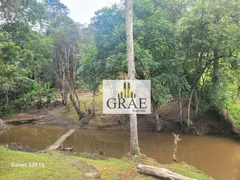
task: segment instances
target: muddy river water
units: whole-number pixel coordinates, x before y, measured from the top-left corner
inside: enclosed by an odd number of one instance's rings
[[[217,180],[240,180],[240,143],[226,138],[211,136],[196,136],[180,135],[181,140],[178,145],[178,150],[177,157],[180,162],[183,161],[203,171]],[[116,132],[96,131],[78,130],[71,136],[67,140],[64,144],[64,147],[73,147],[74,151],[96,153],[100,150],[104,151],[107,156],[118,158],[123,157],[129,150],[129,132]],[[10,129],[6,132],[0,134],[0,144],[4,144],[12,142],[17,142],[39,150],[43,149],[48,145],[54,142],[59,137],[67,131],[67,129],[62,127],[50,126],[23,125],[21,126],[17,126]],[[163,164],[172,162],[173,140],[173,135],[169,134],[145,132],[139,132],[139,141],[141,152]]]

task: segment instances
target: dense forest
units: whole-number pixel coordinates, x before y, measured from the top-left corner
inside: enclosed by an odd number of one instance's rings
[[[34,104],[40,107],[45,103],[50,103],[57,99],[56,94],[60,94],[62,104],[66,105],[70,103],[76,111],[80,121],[84,115],[80,107],[81,99],[76,92],[76,89],[84,89],[92,92],[93,96],[101,89],[103,79],[122,79],[121,74],[127,73],[128,66],[126,52],[126,32],[124,12],[124,3],[116,4],[111,7],[104,8],[96,12],[89,25],[84,25],[75,22],[68,16],[69,12],[68,8],[58,0],[46,0],[42,2],[35,0],[0,0],[0,7],[1,28],[0,39],[0,116],[5,116],[19,111]],[[221,113],[227,110],[236,124],[240,126],[240,54],[240,0],[135,0],[133,6],[133,19],[135,60],[136,68],[136,79],[147,79],[152,81],[152,109],[156,122],[156,130],[161,131],[161,121],[159,117],[158,109],[172,101],[179,101],[179,116],[182,126],[186,128],[191,124],[193,119],[200,117],[213,108]],[[188,105],[187,117],[182,116],[182,105],[186,100]]]

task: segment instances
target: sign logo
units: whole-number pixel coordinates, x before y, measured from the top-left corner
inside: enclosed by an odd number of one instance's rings
[[[104,80],[103,83],[103,114],[150,114],[151,112],[151,91],[150,89],[151,85],[150,80]]]
[[[118,94],[118,98],[136,98],[136,94],[131,91],[130,86],[130,82],[124,82],[123,87],[123,91]]]

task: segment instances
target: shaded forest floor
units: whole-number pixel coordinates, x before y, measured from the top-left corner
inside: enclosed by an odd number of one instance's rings
[[[184,163],[178,164],[173,164],[163,165],[158,163],[154,160],[142,155],[139,157],[134,157],[127,155],[121,159],[107,158],[103,160],[97,160],[89,159],[77,156],[63,154],[62,152],[35,153],[16,151],[10,150],[4,147],[0,146],[0,179],[20,179],[18,180],[25,179],[69,179],[73,180],[86,179],[99,179],[99,178],[108,180],[119,179],[123,180],[126,179],[144,180],[147,179],[151,180],[156,178],[149,176],[143,175],[138,172],[136,167],[140,163],[166,168],[182,175],[194,178],[201,180],[211,180],[212,178],[206,176],[200,171],[191,166]],[[16,163],[26,164],[26,167],[16,167]],[[32,163],[37,163],[35,165]]]

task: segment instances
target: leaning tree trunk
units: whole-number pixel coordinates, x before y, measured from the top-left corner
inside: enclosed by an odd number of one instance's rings
[[[127,48],[128,69],[128,79],[130,80],[134,80],[135,78],[135,69],[134,54],[133,35],[133,26],[132,19],[133,21],[132,14],[132,0],[125,0],[125,10],[126,28]],[[140,151],[138,141],[137,121],[137,115],[135,114],[130,114],[130,139],[130,151],[131,155],[139,155],[140,153]]]
[[[186,121],[187,125],[187,130],[188,132],[190,121],[191,123],[191,107],[192,99],[195,88],[196,87],[194,87],[191,92],[189,99],[188,105],[187,118],[187,123]]]
[[[70,101],[71,101],[74,108],[78,115],[78,118],[80,121],[81,117],[81,113],[80,108],[75,101],[73,96],[71,92],[70,95]]]
[[[81,120],[82,116],[81,110],[80,107],[80,102],[77,94],[74,88],[73,89],[73,85],[68,85],[70,84],[66,81],[67,86],[70,94],[70,101],[71,101],[74,108],[78,115],[78,119]],[[76,97],[76,101],[75,99]]]

